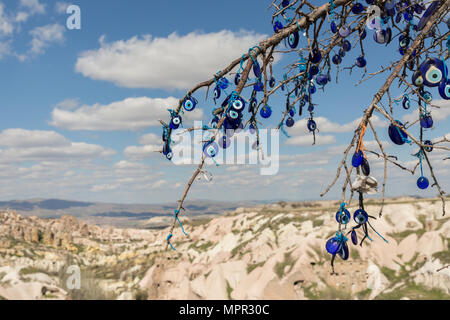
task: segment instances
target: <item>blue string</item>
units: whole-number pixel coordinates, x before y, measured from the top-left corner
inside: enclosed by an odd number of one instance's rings
[[[288,138],[290,138],[289,134],[288,134],[284,128],[283,122],[280,127],[281,132]]]
[[[444,71],[444,79],[447,79],[447,70],[446,66],[445,61],[446,60],[442,59]]]
[[[399,127],[395,126],[397,130],[397,131],[404,142],[408,143],[412,143],[411,142],[408,138],[403,136],[402,132],[401,132]]]
[[[170,240],[171,239],[173,235],[171,233],[168,235],[166,240],[173,250],[176,250],[171,243]]]
[[[180,225],[183,233],[187,236],[189,235],[185,232],[185,231],[182,224],[177,215],[179,212],[179,210],[174,210],[174,216]]]
[[[371,222],[367,221],[369,225],[376,234],[380,237],[387,243],[388,243],[388,240],[387,240],[376,231],[370,223]]]

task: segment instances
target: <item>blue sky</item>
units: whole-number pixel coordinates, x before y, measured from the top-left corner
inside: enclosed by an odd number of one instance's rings
[[[178,200],[194,169],[192,165],[176,166],[154,151],[160,148],[161,127],[157,123],[158,119],[168,120],[167,107],[175,107],[176,100],[197,83],[207,79],[273,32],[270,22],[272,11],[266,9],[272,1],[170,1],[139,1],[99,0],[67,2],[28,0],[13,1],[0,0],[0,104],[2,112],[0,123],[0,199],[5,200],[37,197],[130,203],[158,203]],[[311,146],[312,138],[306,131],[304,123],[296,116],[296,125],[289,131],[291,139],[280,135],[280,172],[275,176],[261,176],[255,166],[209,166],[205,168],[215,176],[210,184],[201,180],[193,186],[189,199],[234,200],[303,200],[318,199],[321,192],[333,178],[343,150],[350,140],[358,119],[384,81],[385,76],[377,77],[355,87],[363,71],[355,68],[351,76],[347,70],[341,70],[338,84],[332,82],[314,95],[319,130],[317,146]],[[365,49],[369,73],[399,58],[397,38],[387,48],[372,41],[372,31],[368,30]],[[389,165],[388,195],[418,194],[428,196],[436,195],[435,188],[420,192],[414,183],[418,179]],[[433,89],[434,103],[442,107],[432,111],[436,127],[424,134],[434,140],[449,133],[450,106],[439,99],[438,91]],[[388,153],[398,155],[401,163],[414,167],[414,146],[397,147],[388,142],[387,122],[378,114],[375,123]],[[201,90],[195,94],[201,105],[185,119],[185,127],[189,127],[193,120],[209,121],[213,102],[204,100],[205,92]],[[444,190],[450,186],[449,171],[443,160],[448,154],[438,150],[431,155]],[[285,104],[283,95],[272,97],[269,103],[274,109],[273,117],[262,121],[263,127],[272,128],[277,124]],[[81,8],[81,30],[66,29],[66,9],[72,3]],[[294,61],[295,54],[289,54],[276,61],[274,71],[276,78],[281,79],[284,65]],[[414,106],[408,112],[399,107],[395,111],[396,118],[404,121],[412,119]],[[350,66],[359,54],[359,49],[354,47],[345,57],[342,66]],[[372,159],[373,175],[382,181],[382,162]],[[370,131],[365,138],[368,148],[376,150]],[[326,198],[333,199],[340,197],[340,184]],[[402,92],[393,90],[392,95],[397,98]],[[305,38],[301,37],[300,46],[305,46]],[[244,95],[247,99],[251,92],[245,91]],[[418,132],[417,126],[411,132]]]

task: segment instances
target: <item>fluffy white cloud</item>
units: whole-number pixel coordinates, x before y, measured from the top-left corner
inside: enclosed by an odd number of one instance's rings
[[[75,160],[84,160],[95,159],[101,157],[107,157],[116,154],[114,150],[101,147],[102,146],[80,142],[71,142],[59,134],[53,131],[45,131],[18,129],[7,129],[0,133],[0,161],[4,163],[9,163],[29,161],[59,161],[64,159]]]
[[[266,36],[264,35],[246,31],[235,32],[225,30],[214,33],[205,33],[193,32],[186,35],[171,34],[166,38],[154,38],[150,35],[146,35],[142,38],[134,37],[130,39],[108,43],[101,36],[99,49],[85,52],[78,58],[75,69],[87,77],[98,80],[110,81],[120,86],[134,88],[148,88],[185,89],[191,87],[196,83],[209,78],[234,59],[247,52],[249,48],[255,45]]]
[[[125,148],[124,153],[126,157],[134,159],[142,159],[151,157],[159,154],[160,155],[158,152],[162,150],[162,142],[161,145],[155,145],[133,146],[129,146]]]
[[[25,8],[32,14],[41,14],[45,13],[45,5],[39,2],[39,0],[20,0],[20,6]]]
[[[432,117],[434,121],[443,121],[447,119],[450,115],[450,101],[448,100],[440,99],[442,100],[435,100],[430,104],[438,106],[440,108],[436,108],[428,107],[427,111],[431,111]],[[402,117],[402,121],[411,123],[415,121],[419,118],[419,110],[417,107],[416,109]]]
[[[11,21],[10,22],[11,19],[7,16],[5,12],[3,3],[0,3],[0,37],[2,36],[9,35],[13,33],[14,27]]]
[[[147,134],[146,134],[140,137],[139,136],[138,142],[143,145],[158,144],[162,143],[161,142],[161,136],[151,133]]]
[[[69,130],[113,131],[116,130],[141,130],[153,126],[160,126],[159,119],[167,120],[169,116],[167,109],[176,107],[179,101],[172,97],[164,99],[158,98],[138,97],[136,98],[130,98],[120,101],[113,102],[107,105],[95,104],[91,106],[84,105],[74,110],[66,110],[60,107],[54,108],[52,112],[52,116],[51,125]],[[184,114],[183,121],[188,120],[201,119],[203,115],[202,111],[198,108],[193,111]]]
[[[60,14],[65,14],[68,7],[70,4],[66,2],[62,2],[58,1],[55,4],[55,11]]]
[[[40,54],[44,53],[45,49],[53,43],[60,43],[64,41],[64,35],[65,29],[62,25],[56,24],[49,24],[41,27],[37,27],[30,31],[30,35],[32,36],[30,52],[34,54]]]
[[[313,144],[314,140],[313,134],[309,134],[299,135],[287,139],[286,144],[290,145],[301,146],[308,146]],[[323,145],[332,144],[336,142],[336,138],[332,135],[327,135],[317,134],[316,132],[316,145]]]

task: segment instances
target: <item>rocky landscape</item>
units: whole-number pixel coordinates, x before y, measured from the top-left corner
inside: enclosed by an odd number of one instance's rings
[[[450,214],[443,217],[440,199],[388,198],[382,217],[371,223],[387,239],[388,244],[369,230],[372,241],[366,240],[362,247],[350,244],[350,257],[348,261],[335,260],[335,273],[331,274],[330,257],[325,250],[325,241],[335,233],[337,225],[334,216],[339,205],[337,201],[302,202],[290,203],[282,202],[250,208],[239,208],[212,219],[196,219],[182,218],[184,227],[189,236],[185,237],[178,225],[171,241],[176,250],[166,249],[167,230],[125,229],[87,224],[71,216],[63,216],[58,219],[42,219],[35,217],[25,217],[8,210],[0,213],[0,298],[5,299],[450,299],[450,268],[442,268],[450,264]],[[365,202],[368,213],[378,217],[379,203],[370,199]],[[73,266],[80,269],[80,288],[71,287]],[[351,212],[355,211],[355,206],[349,206]]]

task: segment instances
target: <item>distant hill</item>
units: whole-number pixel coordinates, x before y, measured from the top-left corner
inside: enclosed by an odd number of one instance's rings
[[[176,207],[176,203],[156,204],[119,204],[111,203],[91,202],[57,199],[38,199],[20,200],[0,201],[0,209],[10,209],[24,216],[36,216],[40,218],[58,218],[64,215],[71,215],[82,219],[94,224],[103,225],[110,225],[126,227],[150,227],[153,225],[147,223],[147,220],[160,217],[164,218],[157,223],[159,227],[163,226],[169,222],[167,218],[173,216],[173,211]],[[184,207],[186,210],[182,212],[183,215],[192,218],[202,218],[208,216],[220,215],[226,211],[232,211],[239,207],[248,207],[262,204],[264,202],[258,201],[248,201],[224,202],[205,200],[185,201]]]

